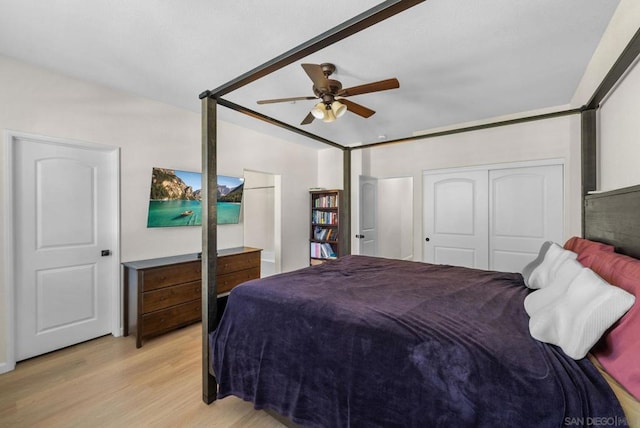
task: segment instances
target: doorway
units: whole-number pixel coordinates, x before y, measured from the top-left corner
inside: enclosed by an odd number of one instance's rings
[[[244,170],[244,176],[245,180],[243,202],[243,232],[245,245],[262,249],[261,258],[261,277],[269,276],[281,272],[281,218],[280,214],[281,196],[280,188],[281,176],[263,172]]]
[[[413,177],[395,177],[379,178],[367,176],[360,176],[359,183],[359,203],[360,229],[358,234],[359,240],[359,254],[406,260],[413,260]]]
[[[11,255],[8,265],[9,312],[8,339],[8,370],[14,369],[15,362],[107,334],[120,335],[119,226],[119,148],[16,133],[8,133],[6,138],[8,166],[5,176],[8,186],[7,205],[9,209],[7,221],[9,231],[7,253]]]

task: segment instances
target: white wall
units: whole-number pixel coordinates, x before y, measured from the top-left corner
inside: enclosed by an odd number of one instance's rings
[[[318,171],[318,179],[317,186],[326,188],[327,189],[343,189],[343,151],[339,149],[329,147],[325,149],[318,151],[318,162],[319,166]]]
[[[598,190],[608,190],[640,184],[640,168],[638,162],[640,158],[640,107],[640,66],[636,64],[601,105],[601,109],[598,111],[599,147],[598,177],[599,179]]]
[[[413,177],[393,177],[393,178],[378,179],[377,186],[378,195],[377,202],[378,255],[382,257],[406,260],[413,260],[413,200]]]
[[[201,169],[201,114],[175,108],[161,103],[129,95],[21,63],[5,57],[0,57],[0,132],[7,130],[25,133],[121,147],[121,261],[127,261],[201,251],[201,227],[150,229],[145,228],[152,166],[198,171]],[[282,224],[286,226],[282,244],[282,270],[290,270],[307,265],[308,215],[308,187],[317,186],[317,151],[227,123],[220,122],[218,132],[218,173],[242,176],[245,169],[281,174],[282,190]],[[3,171],[0,176],[0,253],[0,369],[6,354],[6,289],[12,284],[5,284],[6,255],[11,249],[6,246],[5,228],[7,211]],[[243,245],[243,228],[241,224],[219,226],[217,245],[221,248]],[[5,165],[5,144],[3,140],[0,164]]]

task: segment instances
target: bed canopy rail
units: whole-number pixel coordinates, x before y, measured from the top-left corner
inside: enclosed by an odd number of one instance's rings
[[[362,13],[292,49],[215,89],[203,92],[199,98],[211,97],[218,98],[282,68],[294,62],[320,50],[391,17],[427,0],[388,0]]]
[[[350,218],[351,194],[351,151],[385,145],[407,142],[501,126],[576,114],[581,114],[582,152],[582,194],[584,203],[588,193],[597,189],[596,113],[600,103],[633,64],[640,53],[640,28],[635,34],[587,103],[581,107],[509,120],[453,129],[392,140],[350,147],[344,146],[221,98],[225,95],[309,55],[425,1],[421,0],[387,0],[379,5],[300,45],[213,90],[206,90],[200,94],[202,110],[202,153],[203,193],[208,201],[216,197],[217,181],[217,106],[220,105],[269,123],[343,151],[343,188],[348,218]],[[217,382],[210,368],[209,333],[213,332],[217,325],[217,286],[216,282],[217,224],[216,204],[207,204],[207,209],[203,210],[202,251],[202,380],[203,401],[208,404],[216,399]],[[350,225],[346,225],[345,236],[350,237]],[[583,202],[583,236],[584,232],[585,211]]]

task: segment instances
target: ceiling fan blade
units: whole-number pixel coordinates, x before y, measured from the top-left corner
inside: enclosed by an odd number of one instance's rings
[[[338,101],[346,106],[348,111],[349,111],[365,118],[367,118],[375,114],[375,111],[354,102],[347,99],[339,99]]]
[[[358,95],[367,93],[374,92],[382,91],[392,89],[399,88],[399,81],[395,78],[380,81],[357,86],[340,90],[336,95],[345,97],[348,96]]]
[[[303,100],[312,100],[317,98],[318,97],[310,96],[307,96],[303,97],[295,97],[276,99],[261,100],[257,101],[257,104],[268,104],[272,103],[289,102]]]
[[[327,79],[325,75],[321,66],[316,64],[303,63],[305,64],[300,64],[312,81],[315,87],[319,89],[322,88],[328,88],[328,84]]]
[[[310,111],[306,117],[305,117],[301,123],[301,125],[303,125],[310,124],[315,118]]]

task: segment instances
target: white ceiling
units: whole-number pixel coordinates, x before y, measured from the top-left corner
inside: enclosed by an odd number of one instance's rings
[[[401,88],[349,98],[378,112],[367,120],[350,113],[332,123],[315,122],[300,128],[341,144],[351,145],[405,137],[434,128],[545,108],[568,105],[619,0],[430,0],[231,93],[223,98],[298,127],[315,101],[256,105],[256,100],[312,95],[311,82],[299,64],[333,62],[338,70],[332,77],[347,87],[397,77]],[[48,69],[199,113],[200,107],[199,93],[219,86],[380,3],[372,0],[324,0],[316,5],[298,0],[249,1],[179,0],[0,0],[0,54]],[[298,142],[304,138],[221,107],[219,118]]]

